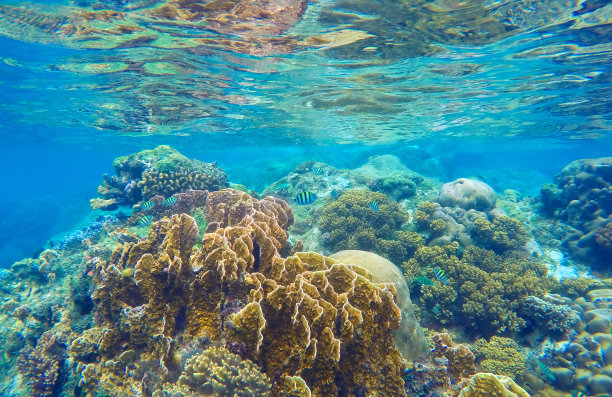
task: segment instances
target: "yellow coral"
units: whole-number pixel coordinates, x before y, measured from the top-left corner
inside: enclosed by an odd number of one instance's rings
[[[530,397],[528,393],[519,386],[510,378],[490,373],[478,373],[473,376],[461,390],[458,395],[460,397]]]

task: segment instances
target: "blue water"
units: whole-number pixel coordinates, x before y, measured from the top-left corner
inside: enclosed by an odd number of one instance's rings
[[[295,171],[303,162],[316,161],[341,169],[355,170],[374,156],[393,154],[410,170],[443,183],[464,177],[484,181],[499,194],[509,189],[529,198],[529,208],[537,211],[542,185],[549,183],[573,160],[612,156],[612,5],[603,0],[493,1],[358,1],[326,0],[303,3],[303,13],[277,16],[278,9],[299,2],[287,0],[235,3],[269,8],[252,18],[237,9],[224,13],[197,14],[197,5],[226,3],[206,1],[118,0],[9,0],[0,3],[0,165],[3,186],[0,196],[0,268],[6,269],[42,248],[52,248],[64,237],[106,213],[92,210],[88,201],[96,196],[103,174],[113,175],[114,158],[167,144],[189,158],[216,164],[227,173],[229,181],[259,192]],[[151,14],[164,3],[195,16],[192,20]],[[591,274],[590,261],[574,258],[566,262],[579,274]],[[609,261],[594,272],[601,279],[610,278]],[[560,248],[563,264],[573,254]],[[606,395],[591,387],[592,395]]]

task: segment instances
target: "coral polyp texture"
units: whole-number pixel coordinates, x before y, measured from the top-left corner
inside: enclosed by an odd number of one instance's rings
[[[609,263],[608,259],[612,253],[611,233],[612,211],[612,157],[576,160],[569,164],[555,178],[555,183],[544,185],[541,191],[541,196],[544,212],[574,228],[565,237],[563,244],[575,257],[603,267]]]
[[[140,241],[129,241],[117,246],[108,260],[97,264],[95,278],[97,287],[92,296],[95,305],[94,326],[73,341],[69,347],[83,391],[114,390],[120,395],[129,395],[139,388],[157,396],[171,395],[175,391],[190,395],[209,392],[221,395],[245,395],[243,376],[259,394],[265,395],[269,378],[271,395],[306,395],[321,396],[356,395],[363,392],[403,397],[403,358],[394,345],[393,331],[399,328],[403,314],[396,302],[398,294],[394,282],[376,283],[369,271],[351,264],[343,264],[315,253],[300,253],[284,258],[280,255],[289,249],[287,229],[294,219],[287,202],[270,196],[259,201],[240,191],[226,189],[209,193],[206,199],[207,225],[200,249],[194,248],[199,234],[197,223],[186,213],[152,223],[147,239]],[[211,344],[224,346],[189,358],[185,352],[195,351]],[[211,359],[217,352],[228,357],[222,364]],[[140,382],[144,375],[148,382]],[[252,364],[261,368],[263,375]]]
[[[214,191],[227,187],[228,183],[226,173],[214,164],[188,159],[170,146],[160,146],[152,150],[146,150],[130,155],[117,158],[113,164],[116,174],[112,176],[104,175],[104,183],[98,187],[98,193],[103,197],[90,200],[93,209],[113,210],[120,206],[132,206],[142,201],[146,201],[157,195],[167,198],[177,193],[182,193],[191,190]]]
[[[530,395],[510,378],[490,373],[477,373],[470,379],[464,382],[465,386],[461,390],[458,395],[458,397],[530,397]]]
[[[448,207],[458,207],[467,210],[473,209],[479,211],[488,211],[494,208],[497,200],[495,191],[488,185],[482,181],[465,178],[461,178],[443,185],[442,186],[438,202],[442,205]]]

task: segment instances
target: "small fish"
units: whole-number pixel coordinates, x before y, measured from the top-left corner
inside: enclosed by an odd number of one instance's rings
[[[441,283],[445,285],[449,285],[448,279],[447,278],[443,270],[436,268],[435,267],[434,272],[435,275]]]
[[[548,367],[539,360],[537,360],[537,363],[540,368],[546,377],[548,377],[551,381],[555,382],[556,381],[556,377],[549,367]]]
[[[317,175],[322,175],[324,174],[324,170],[322,168],[318,167],[312,167],[311,169],[313,173],[315,173]]]
[[[290,186],[289,183],[283,182],[284,183],[280,183],[275,186],[275,190],[281,190],[286,189]]]
[[[334,199],[335,199],[339,198],[340,194],[334,189],[333,188],[330,192],[330,197]]]
[[[374,199],[369,204],[370,207],[373,211],[378,212],[379,210],[379,203],[378,201]]]
[[[440,309],[439,304],[436,304],[433,308],[433,313],[437,315],[438,314],[440,313]]]
[[[421,276],[420,276],[413,278],[413,281],[417,283],[422,285],[426,285],[430,286],[434,284],[433,283],[429,278]]]
[[[153,217],[151,215],[147,215],[147,216],[142,217],[138,222],[139,225],[146,226],[150,225],[152,222]]]
[[[587,395],[582,392],[574,390],[573,392],[572,390],[572,397],[588,397]]]
[[[314,202],[317,198],[317,197],[314,193],[307,191],[297,194],[294,200],[297,204],[304,205],[310,204],[310,203]]]
[[[166,198],[163,203],[164,206],[170,206],[174,204],[176,202],[176,198],[172,196],[167,198]]]
[[[155,203],[151,201],[145,201],[141,206],[142,209],[144,210],[148,210],[154,207]]]

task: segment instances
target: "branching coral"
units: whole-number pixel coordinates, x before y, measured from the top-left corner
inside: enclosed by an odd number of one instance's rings
[[[492,252],[472,246],[466,248],[459,257],[459,244],[455,244],[443,247],[435,246],[429,247],[425,246],[418,248],[413,258],[403,264],[406,277],[411,280],[418,276],[424,276],[432,280],[436,279],[433,269],[438,268],[445,272],[449,285],[437,284],[420,287],[420,293],[416,297],[430,312],[438,304],[440,314],[435,317],[442,321],[469,327],[484,336],[499,334],[513,335],[525,326],[525,321],[520,315],[518,310],[528,296],[542,296],[556,286],[557,282],[553,279],[546,277],[547,269],[540,263],[513,256],[499,256]]]
[[[483,372],[488,372],[506,376],[512,379],[516,379],[525,369],[526,358],[521,352],[517,343],[513,339],[496,336],[493,336],[488,342],[483,339],[477,340],[472,346],[472,350],[476,356],[479,369]]]
[[[347,249],[357,249],[369,251],[373,251],[399,263],[406,255],[406,250],[395,235],[400,229],[401,225],[408,220],[408,214],[396,203],[383,194],[365,191],[354,190],[344,193],[339,199],[328,204],[324,207],[319,221],[319,226],[322,232],[330,235],[325,244],[332,250],[337,251]],[[373,210],[369,205],[375,199],[379,204],[378,211]]]
[[[528,235],[517,220],[506,216],[498,216],[491,222],[484,219],[478,219],[474,221],[471,232],[474,240],[486,248],[492,249],[498,253],[503,253],[507,251],[519,248],[525,245],[528,240]]]

